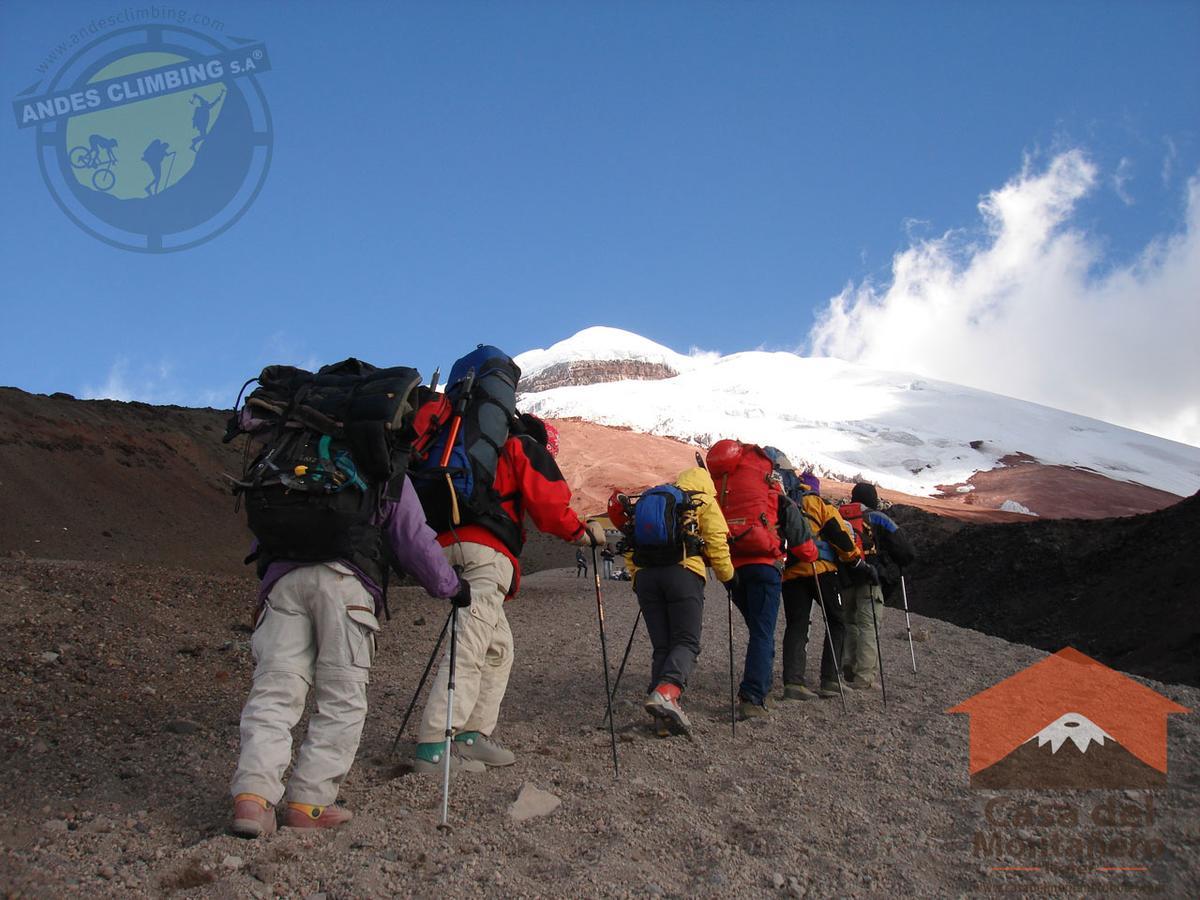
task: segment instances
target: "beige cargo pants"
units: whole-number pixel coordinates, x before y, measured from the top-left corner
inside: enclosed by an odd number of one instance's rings
[[[477,731],[489,737],[495,729],[513,661],[513,640],[503,607],[513,574],[512,564],[502,553],[483,545],[466,542],[444,548],[448,562],[463,567],[462,577],[471,585],[472,605],[459,611],[453,726],[454,732]],[[449,641],[429,694],[418,736],[420,744],[444,741],[447,715],[447,692],[449,669]]]
[[[843,591],[842,596],[846,606],[846,627],[842,659],[843,667],[850,670],[857,678],[879,683],[879,666],[876,641],[875,624],[876,618],[882,627],[883,600],[879,586],[869,584],[855,585]],[[872,611],[872,604],[875,604],[874,617]]]
[[[379,625],[374,613],[374,601],[351,570],[340,563],[308,565],[288,573],[275,584],[260,616],[251,644],[256,666],[250,693],[243,709],[240,723],[241,751],[230,793],[254,793],[277,805],[284,796],[282,777],[293,755],[291,731],[301,717],[310,686],[315,687],[315,708],[288,784],[287,800],[324,807],[335,801],[341,783],[353,764],[367,712],[367,684]]]

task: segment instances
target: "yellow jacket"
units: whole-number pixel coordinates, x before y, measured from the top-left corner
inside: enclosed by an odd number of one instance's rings
[[[694,501],[699,505],[687,514],[689,518],[694,517],[700,536],[704,543],[703,556],[686,556],[679,564],[704,578],[706,566],[712,568],[718,580],[724,582],[733,577],[734,571],[729,550],[727,523],[716,501],[715,486],[708,471],[700,466],[683,470],[674,483],[683,491],[692,492]],[[626,566],[632,576],[636,577],[637,568],[633,562],[633,553],[628,551],[625,555]]]
[[[816,493],[805,493],[801,498],[801,510],[809,520],[821,557],[815,562],[799,562],[786,569],[783,574],[784,581],[837,571],[838,561],[848,562],[861,555],[854,542],[852,528],[841,516],[836,507],[825,501]]]

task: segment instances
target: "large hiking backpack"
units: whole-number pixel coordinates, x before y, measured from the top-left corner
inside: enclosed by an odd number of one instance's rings
[[[479,524],[495,534],[514,555],[520,554],[522,542],[521,525],[505,512],[494,484],[499,457],[513,427],[516,414],[516,388],[521,372],[515,362],[497,347],[482,345],[453,364],[444,396],[428,392],[415,417],[416,454],[411,473],[430,525],[441,534],[461,524]],[[462,414],[457,429],[453,421]]]
[[[782,558],[784,554],[778,528],[778,507],[780,491],[771,460],[760,446],[727,439],[716,442],[708,452],[707,466],[716,483],[718,503],[729,527],[730,553],[735,560],[756,557]]]
[[[856,502],[849,502],[839,505],[838,510],[844,520],[852,527],[855,544],[865,556],[877,554],[877,547],[872,528],[865,515],[868,510],[863,504]]]
[[[802,490],[803,486],[798,477],[791,462],[780,449],[770,446],[764,446],[763,450],[771,461],[775,472],[779,479],[781,490],[789,499],[796,501]]]
[[[628,543],[633,551],[633,562],[640,567],[664,566],[679,563],[687,556],[700,554],[701,548],[694,518],[687,514],[696,507],[693,493],[684,490],[673,484],[660,484],[628,498],[632,503],[632,513],[628,517],[625,530]]]
[[[272,561],[324,562],[342,558],[351,563],[381,587],[385,587],[388,569],[378,526],[372,521],[384,497],[397,497],[403,482],[411,439],[412,395],[421,378],[415,369],[404,367],[381,369],[352,358],[313,373],[289,366],[269,366],[257,377],[258,386],[229,421],[224,439],[227,443],[243,432],[262,446],[233,485],[233,491],[246,506],[248,524],[259,544],[247,562],[257,559],[260,575]]]

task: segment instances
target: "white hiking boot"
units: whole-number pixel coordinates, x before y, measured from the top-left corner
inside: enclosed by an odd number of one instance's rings
[[[487,736],[479,732],[465,732],[455,737],[455,745],[459,756],[465,761],[477,761],[489,767],[505,767],[515,763],[515,754]]]

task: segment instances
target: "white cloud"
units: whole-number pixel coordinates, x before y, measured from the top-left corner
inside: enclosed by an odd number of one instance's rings
[[[1185,222],[1180,232],[1154,239],[1131,264],[1097,273],[1104,241],[1071,225],[1076,205],[1097,186],[1098,168],[1078,149],[1056,156],[1043,171],[1035,171],[1028,160],[1020,174],[978,204],[985,233],[974,241],[963,231],[917,241],[894,257],[890,284],[850,284],[825,308],[809,335],[810,352],[969,385],[1065,409],[1200,446],[1200,372],[1189,344],[1200,328],[1200,178],[1187,184]]]
[[[1132,178],[1133,162],[1127,157],[1122,157],[1116,171],[1112,177],[1112,184],[1114,191],[1125,205],[1132,206],[1135,201],[1128,189],[1128,184]]]
[[[1172,178],[1174,170],[1174,166],[1178,155],[1177,147],[1174,141],[1171,137],[1167,136],[1164,141],[1166,147],[1161,172],[1161,179],[1164,186],[1168,186]]]

